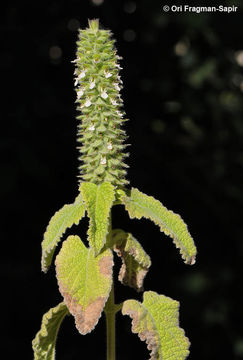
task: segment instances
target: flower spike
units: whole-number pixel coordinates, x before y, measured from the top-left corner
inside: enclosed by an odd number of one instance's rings
[[[82,144],[79,148],[81,161],[79,178],[84,181],[92,182],[98,185],[106,181],[122,189],[129,182],[125,179],[127,166],[123,161],[127,154],[122,153],[121,149],[125,149],[125,144],[126,134],[121,128],[124,121],[123,103],[119,93],[122,87],[119,72],[120,66],[117,62],[119,58],[114,47],[114,42],[109,31],[99,29],[99,20],[90,20],[88,28],[79,32],[79,39],[77,43],[77,58],[74,62],[76,67],[74,72],[75,76],[75,84],[77,95],[78,111],[82,111],[77,120],[82,122],[78,128],[78,142]],[[100,163],[104,166],[104,171],[100,172]]]

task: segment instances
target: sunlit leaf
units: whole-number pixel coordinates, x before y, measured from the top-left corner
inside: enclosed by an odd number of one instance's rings
[[[136,239],[131,234],[119,229],[115,229],[112,233],[112,245],[115,252],[121,257],[122,261],[122,265],[119,274],[119,280],[125,285],[132,287],[138,291],[143,291],[143,282],[146,275],[151,264],[150,258]]]
[[[184,334],[184,330],[179,327],[179,311],[178,313],[179,303],[172,299],[163,295],[159,295],[153,291],[144,292],[144,297],[143,304],[135,300],[128,300],[124,302],[122,310],[123,315],[129,315],[132,319],[132,332],[137,333],[141,340],[146,342],[149,350],[151,351],[150,356],[150,360],[184,360],[189,354],[189,350],[190,343],[188,339]]]
[[[193,240],[188,230],[187,226],[179,215],[174,213],[170,210],[165,207],[157,200],[150,196],[144,194],[138,190],[134,188],[132,188],[130,197],[126,196],[122,198],[125,207],[129,214],[130,218],[140,218],[144,217],[151,220],[160,227],[160,230],[171,237],[177,248],[179,248],[182,257],[185,261],[185,263],[191,265],[195,263],[196,253],[196,248]]]
[[[115,195],[114,186],[107,182],[97,185],[93,183],[83,182],[80,187],[81,192],[83,197],[90,221],[88,232],[88,237],[89,245],[94,248],[96,256],[100,252],[104,245],[106,241],[106,237],[108,232],[110,213],[111,207],[115,199]]]
[[[51,219],[44,235],[44,239],[42,242],[42,259],[41,261],[42,271],[47,272],[48,269],[51,263],[54,252],[57,245],[67,228],[69,228],[74,224],[78,225],[80,219],[84,216],[85,212],[85,208],[83,203],[81,194],[79,194],[75,200],[73,204],[64,205],[64,207],[57,211]]]
[[[75,323],[77,328],[81,334],[86,334],[93,330],[99,319],[110,292],[112,283],[112,273],[113,259],[111,250],[107,249],[95,257],[94,252],[92,248],[86,248],[81,239],[77,236],[70,236],[64,241],[60,252],[56,258],[56,265],[57,277],[60,291],[70,312],[75,318]]]
[[[64,318],[69,312],[65,304],[63,302],[55,307],[50,309],[43,317],[40,331],[37,333],[35,338],[32,343],[33,348],[34,352],[34,360],[55,360],[55,349],[57,334],[59,330],[61,324]]]

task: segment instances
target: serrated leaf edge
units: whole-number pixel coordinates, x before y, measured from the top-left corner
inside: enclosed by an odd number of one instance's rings
[[[122,312],[123,315],[127,315],[131,317],[132,321],[132,332],[138,335],[139,338],[146,343],[147,347],[150,352],[150,359],[148,360],[162,360],[162,359],[159,354],[158,350],[159,346],[156,343],[156,336],[159,340],[161,338],[160,337],[153,319],[152,317],[142,303],[136,300],[128,300],[123,303]],[[133,310],[126,309],[126,311],[124,310],[130,301],[132,301],[138,303],[143,309],[149,317],[153,326],[152,330],[148,331],[140,332],[135,330],[136,326],[139,321],[139,319],[135,316],[137,311]]]
[[[89,246],[93,248],[96,256],[99,255],[103,248],[104,248],[109,230],[109,221],[111,214],[111,210],[114,203],[116,199],[116,195],[115,188],[111,183],[106,181],[98,185],[90,182],[82,182],[79,188],[80,191],[84,199],[84,205],[88,215],[90,223],[89,224],[88,233],[87,231],[88,236]],[[96,204],[97,202],[98,192],[101,186],[105,184],[107,184],[111,185],[113,192],[113,200],[112,200],[109,212],[107,219],[107,227],[106,232],[103,239],[102,245],[101,247],[97,249],[95,235],[93,241],[92,239],[92,235],[91,231],[92,227],[94,227],[96,232],[97,225],[96,227],[96,215],[93,219],[90,215],[90,212],[86,203],[86,197],[84,192],[83,194],[83,189],[82,184],[91,184],[95,186],[96,186]],[[96,214],[97,207],[95,204],[95,216]]]
[[[133,288],[139,292],[143,290],[143,283],[146,276],[151,265],[151,260],[149,256],[135,237],[130,233],[128,233],[120,229],[114,229],[112,232],[113,241],[112,239],[112,246],[115,253],[122,259],[122,264],[119,272],[118,279],[122,284],[127,285]],[[130,256],[139,264],[141,268],[137,274],[137,278],[136,285],[138,286],[133,286],[125,283],[124,280],[127,269],[125,258],[126,253]],[[149,261],[148,266],[145,261],[141,261],[137,253],[133,251],[126,251],[126,244],[123,248],[122,244],[127,241],[131,237],[141,247]],[[121,236],[120,240],[115,240],[114,238],[119,235]]]
[[[191,255],[187,254],[188,252],[184,245],[180,241],[174,231],[168,228],[166,224],[161,220],[161,224],[159,220],[152,219],[149,217],[143,215],[133,216],[130,212],[127,206],[127,203],[130,202],[135,203],[135,201],[131,198],[126,196],[122,196],[122,201],[125,206],[126,211],[128,212],[131,219],[138,218],[136,219],[140,219],[143,217],[152,221],[158,226],[163,233],[172,238],[172,241],[176,247],[177,248],[178,248],[182,258],[185,262],[186,264],[190,265],[194,265],[196,261],[196,256],[197,252],[195,247],[195,254]],[[132,190],[135,190],[153,200],[163,207],[171,214],[178,218],[177,219],[181,220],[183,224],[185,227],[185,229],[191,238],[193,240],[189,232],[188,227],[187,225],[179,214],[175,213],[171,210],[168,210],[160,201],[156,199],[152,196],[147,195],[141,192],[137,189],[136,188],[132,188]],[[139,204],[137,205],[141,208],[145,208]]]
[[[42,245],[45,240],[46,235],[48,234],[48,230],[51,223],[51,221],[53,221],[55,216],[62,210],[64,210],[64,208],[70,208],[71,211],[73,206],[74,205],[79,202],[81,202],[83,206],[84,210],[83,213],[79,219],[79,220],[74,221],[71,225],[66,227],[60,234],[61,235],[54,237],[58,239],[57,240],[53,240],[49,245],[45,251],[43,249],[43,244],[42,246],[41,270],[45,273],[47,272],[51,264],[47,266],[46,260],[48,256],[54,249],[55,252],[55,249],[60,241],[61,241],[63,236],[67,229],[72,227],[74,224],[78,225],[80,221],[85,215],[85,208],[84,204],[82,200],[81,194],[79,194],[76,198],[73,204],[66,204],[61,208],[57,211],[55,213],[51,218],[44,234],[42,243]],[[62,226],[63,224],[65,220],[63,220]]]
[[[80,334],[85,335],[91,332],[96,326],[100,319],[106,303],[110,294],[112,286],[113,269],[114,263],[112,253],[112,252],[109,248],[112,260],[110,264],[111,271],[109,276],[111,280],[110,283],[109,289],[106,297],[99,297],[103,302],[102,308],[99,314],[99,316],[97,316],[97,321],[94,323],[92,328],[91,328],[87,331],[83,331],[81,328],[79,321],[82,316],[78,311],[77,314],[74,308],[74,310],[72,309],[74,301],[73,302],[72,296],[68,294],[68,290],[65,290],[65,287],[61,285],[61,284],[58,280],[58,288],[64,299],[64,302],[69,310],[69,311],[74,317],[76,327],[80,333]],[[92,247],[88,248],[89,253],[91,253],[95,251]],[[57,262],[56,265],[56,269],[57,279],[58,277]],[[87,310],[87,308],[84,310],[80,310],[83,312]],[[83,306],[79,304],[78,304],[81,308]],[[87,306],[89,306],[93,304],[92,302],[91,304]],[[75,237],[78,237],[76,234]],[[88,260],[89,256],[87,256]],[[80,238],[80,241],[82,241]],[[71,302],[70,300],[71,297]],[[78,319],[76,318],[79,317]]]
[[[50,353],[52,350],[54,355],[55,353],[55,348],[57,336],[60,327],[63,320],[64,320],[65,316],[69,314],[69,311],[64,302],[60,302],[56,307],[52,308],[42,316],[41,328],[37,333],[35,337],[32,342],[32,345],[34,353],[34,358],[37,360],[41,359],[39,358],[37,353],[38,351],[42,351],[42,349],[40,345],[41,340],[41,336],[43,338],[48,336],[48,328],[47,330],[48,323],[52,318],[54,314],[58,313],[59,309],[61,306],[65,306],[66,310],[60,318],[58,327],[56,329],[56,333],[53,344],[52,345],[48,350],[48,351],[45,356],[45,359],[47,359],[49,355],[50,357]]]
[[[152,291],[146,291],[143,295],[143,303],[136,300],[128,300],[124,301],[122,308],[122,315],[129,315],[132,319],[132,332],[137,334],[141,340],[146,342],[149,351],[151,351],[150,356],[151,356],[149,360],[163,360],[163,354],[159,351],[161,342],[161,338],[158,330],[153,318],[144,304],[144,301],[146,301],[145,297],[151,294],[155,294],[159,297],[161,296],[167,300],[171,301],[178,306],[176,310],[178,315],[176,318],[176,322],[179,329],[183,334],[185,340],[187,344],[187,348],[182,350],[187,352],[185,359],[189,356],[189,350],[190,342],[188,338],[186,337],[184,329],[179,326],[179,306],[180,306],[179,302],[169,297],[162,295],[160,295]],[[151,339],[152,335],[151,330],[140,332],[135,330],[137,324],[139,324],[139,320],[145,315],[149,317],[153,326],[152,330],[153,330],[154,334],[158,340],[156,345],[156,339]],[[143,309],[144,313],[139,319],[138,315],[136,310],[129,310],[129,303],[135,303]],[[170,329],[165,330],[170,333]],[[151,332],[148,335],[147,332]]]

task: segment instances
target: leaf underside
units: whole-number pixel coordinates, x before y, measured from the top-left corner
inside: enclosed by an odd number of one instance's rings
[[[93,183],[83,182],[80,187],[80,190],[83,197],[90,221],[88,232],[88,238],[89,244],[94,250],[96,255],[99,254],[104,245],[106,241],[106,237],[108,232],[110,213],[111,207],[115,198],[115,193],[114,186],[107,182],[102,183],[101,185],[97,185]]]
[[[159,226],[161,231],[172,238],[174,243],[175,243],[176,247],[180,249],[180,253],[186,264],[192,265],[195,263],[196,253],[196,248],[193,240],[187,228],[187,226],[179,215],[174,213],[170,210],[165,207],[157,200],[152,197],[145,194],[139,191],[138,189],[132,188],[130,197],[123,197],[122,200],[129,214],[130,218],[136,218],[140,219],[144,217],[153,221],[157,225]]]
[[[64,318],[69,312],[65,304],[63,302],[55,307],[50,309],[43,317],[40,331],[37,333],[35,338],[32,342],[34,353],[34,360],[55,360],[55,349],[57,334],[61,324]]]
[[[59,211],[57,211],[51,219],[47,227],[46,231],[44,235],[44,239],[42,242],[42,254],[41,265],[43,273],[47,271],[52,261],[53,255],[56,247],[62,236],[68,227],[69,228],[76,223],[77,226],[80,220],[85,214],[85,208],[83,203],[81,194],[79,194],[75,200],[73,204],[64,205]]]
[[[86,334],[93,330],[99,319],[110,292],[112,283],[112,275],[113,257],[110,248],[104,251],[95,257],[93,249],[86,247],[78,236],[70,236],[64,241],[60,251],[56,258],[56,269],[59,289],[70,312],[75,318],[75,323],[77,328],[81,334]]]
[[[184,360],[189,354],[189,350],[190,343],[188,339],[184,334],[184,330],[179,327],[179,311],[178,313],[179,303],[172,299],[163,295],[159,295],[153,291],[144,292],[144,297],[143,304],[135,300],[128,300],[124,302],[122,310],[123,315],[129,315],[132,319],[132,332],[137,333],[141,340],[146,342],[149,350],[151,351],[150,356],[150,360]]]
[[[120,270],[118,279],[125,285],[129,286],[133,288],[138,291],[143,291],[143,282],[146,275],[151,264],[150,258],[136,239],[131,234],[119,229],[112,230],[112,245],[113,249],[122,260],[122,265]]]

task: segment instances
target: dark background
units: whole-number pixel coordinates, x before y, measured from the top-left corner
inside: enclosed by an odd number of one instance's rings
[[[32,359],[31,341],[39,329],[42,314],[62,300],[58,290],[53,266],[46,276],[40,270],[40,243],[50,217],[66,203],[72,203],[77,194],[77,169],[75,93],[73,89],[73,76],[77,29],[86,27],[88,18],[100,18],[101,25],[112,30],[117,41],[118,54],[123,57],[121,74],[124,84],[122,93],[126,113],[130,120],[126,125],[130,143],[129,174],[131,185],[159,199],[169,208],[180,214],[188,225],[198,247],[197,263],[191,267],[184,264],[170,239],[159,233],[159,229],[147,220],[130,220],[121,207],[114,210],[114,225],[132,231],[152,258],[153,264],[145,281],[145,290],[153,290],[180,301],[180,322],[191,342],[190,359],[243,359],[242,229],[243,113],[243,6],[239,0],[220,2],[225,5],[240,6],[236,13],[209,13],[197,14],[164,12],[162,8],[165,3],[161,0],[119,1],[78,1],[10,1],[1,6],[1,46],[0,67],[2,71],[1,138],[1,201],[2,205],[1,247],[2,307],[1,316],[4,332],[1,337],[1,351],[7,350],[9,359],[21,358]],[[103,316],[94,332],[84,337],[78,334],[71,317],[64,321],[57,343],[57,359],[105,359],[105,326]],[[145,344],[130,332],[130,319],[119,315],[117,319],[117,359],[145,359],[149,357]],[[116,283],[117,302],[129,297],[141,299],[141,295]],[[69,232],[85,234],[87,222]],[[215,1],[197,1],[196,5],[216,5]]]

